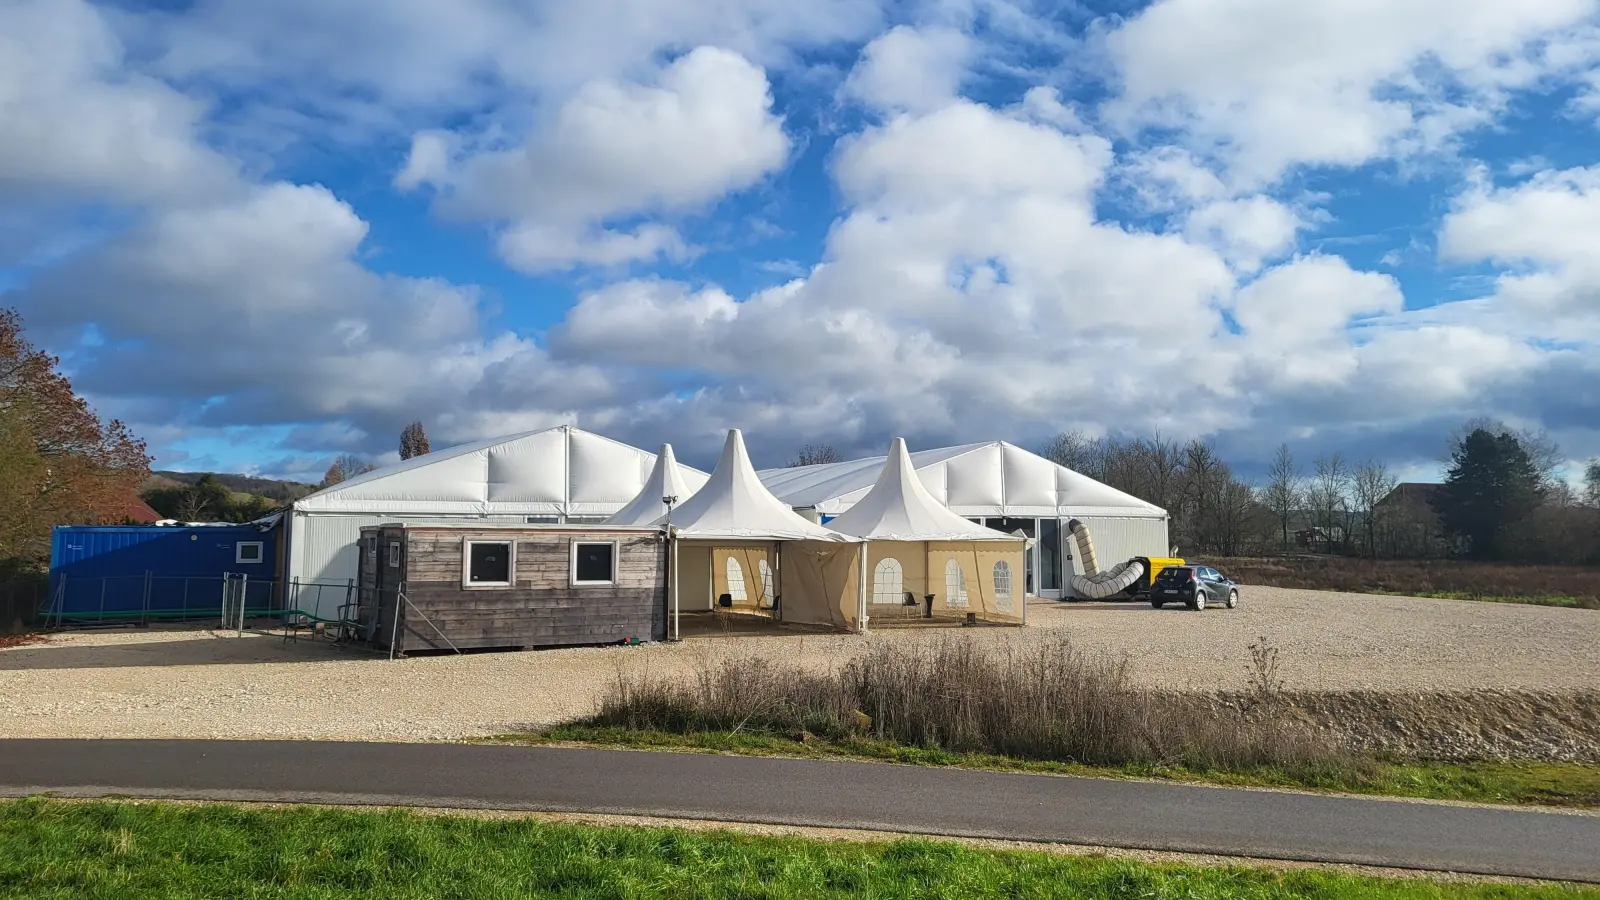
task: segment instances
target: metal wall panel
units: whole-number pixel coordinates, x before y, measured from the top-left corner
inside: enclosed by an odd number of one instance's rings
[[[1079,520],[1088,528],[1101,569],[1107,569],[1135,557],[1166,557],[1170,549],[1167,520],[1129,517],[1079,516]],[[1064,568],[1069,580],[1072,574],[1086,574],[1076,551],[1075,542],[1065,524],[1067,519],[1063,518],[1061,532],[1064,546],[1063,551],[1071,560],[1064,560]]]

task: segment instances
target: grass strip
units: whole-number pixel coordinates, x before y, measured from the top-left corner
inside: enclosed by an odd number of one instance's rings
[[[34,799],[0,803],[0,898],[385,898],[790,898],[1141,898],[1190,900],[1310,897],[1330,900],[1352,898],[1596,898],[1600,891],[1578,887],[1375,878],[1325,870],[1192,866],[973,848],[946,841],[906,840],[866,843],[745,835],[730,832],[556,824],[532,819],[421,815],[405,811],[366,812],[313,808],[247,809],[223,805],[79,803]]]
[[[496,735],[486,740],[499,743],[576,743],[602,747],[711,752],[884,762],[915,765],[1099,777],[1146,778],[1235,786],[1275,787],[1412,798],[1571,808],[1600,808],[1600,765],[1577,763],[1517,762],[1453,762],[1374,760],[1368,765],[1308,772],[1261,767],[1245,771],[1211,771],[1156,764],[1097,766],[920,748],[859,738],[840,741],[811,738],[805,740],[769,733],[700,732],[684,734],[568,724],[538,733]]]

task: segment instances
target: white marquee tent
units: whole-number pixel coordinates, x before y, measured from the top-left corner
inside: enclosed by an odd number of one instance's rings
[[[685,503],[650,524],[671,527],[673,551],[671,585],[672,635],[679,636],[679,612],[712,610],[717,599],[726,594],[732,607],[771,611],[775,618],[785,622],[858,629],[860,582],[857,555],[848,538],[799,515],[764,488],[749,460],[740,430],[734,429],[728,434],[721,457],[707,481]]]
[[[1021,530],[1038,541],[1029,555],[1027,583],[1042,597],[1062,596],[1072,575],[1081,572],[1081,563],[1074,560],[1064,522],[1075,517],[1091,529],[1102,559],[1109,563],[1139,556],[1160,557],[1168,556],[1168,518],[1165,510],[1007,442],[996,441],[920,451],[908,457],[928,495],[958,515],[1007,532]],[[869,494],[884,468],[888,457],[874,457],[832,464],[760,471],[763,484],[793,509],[830,525]]]
[[[687,500],[694,494],[683,478],[670,443],[663,443],[658,451],[653,469],[644,487],[624,508],[605,520],[605,525],[646,526],[664,518],[669,509],[663,499],[669,497],[676,498],[674,502],[680,504]]]
[[[346,585],[358,576],[358,536],[362,526],[390,523],[421,524],[460,524],[467,521],[516,524],[598,522],[626,507],[651,476],[657,455],[569,425],[562,426],[496,438],[433,452],[365,473],[313,494],[293,504],[288,519],[285,577],[289,585],[285,605],[326,618],[336,618],[338,606],[346,601]],[[700,487],[709,477],[703,472],[677,464],[675,473],[688,492]]]
[[[973,614],[984,621],[1025,622],[1026,604],[1020,581],[1024,568],[1025,538],[981,526],[951,511],[930,494],[913,468],[904,439],[896,437],[875,484],[858,502],[828,523],[828,528],[865,540],[865,571],[869,572],[871,605],[863,604],[862,618],[870,623],[872,618],[901,619],[918,615],[915,603],[917,597],[933,597],[924,611],[929,617]]]

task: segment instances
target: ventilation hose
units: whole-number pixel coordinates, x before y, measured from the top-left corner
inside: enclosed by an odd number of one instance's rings
[[[1144,564],[1137,559],[1120,564],[1105,572],[1099,572],[1091,534],[1081,520],[1071,519],[1067,524],[1075,539],[1086,574],[1073,576],[1069,582],[1076,593],[1090,599],[1101,599],[1112,596],[1125,590],[1139,580],[1144,572]]]

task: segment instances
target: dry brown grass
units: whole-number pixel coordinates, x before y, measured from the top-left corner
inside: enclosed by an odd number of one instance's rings
[[[1211,707],[1133,685],[1125,658],[1082,651],[1061,635],[1019,640],[997,647],[953,638],[931,643],[883,643],[832,672],[807,671],[754,657],[733,658],[678,682],[629,673],[618,677],[597,715],[583,724],[655,732],[751,732],[817,736],[833,740],[863,737],[920,748],[1101,765],[1156,763],[1227,772],[1269,766],[1302,771],[1348,767],[1357,763],[1334,739],[1295,720],[1249,714],[1249,706]]]
[[[25,646],[44,643],[48,640],[45,635],[34,633],[24,633],[6,634],[0,633],[0,649]]]
[[[1561,604],[1600,610],[1600,569],[1579,566],[1527,565],[1446,560],[1382,560],[1321,556],[1216,559],[1209,562],[1245,584],[1358,593],[1389,593],[1416,596],[1447,596],[1467,599],[1510,600],[1528,602],[1568,600]]]

